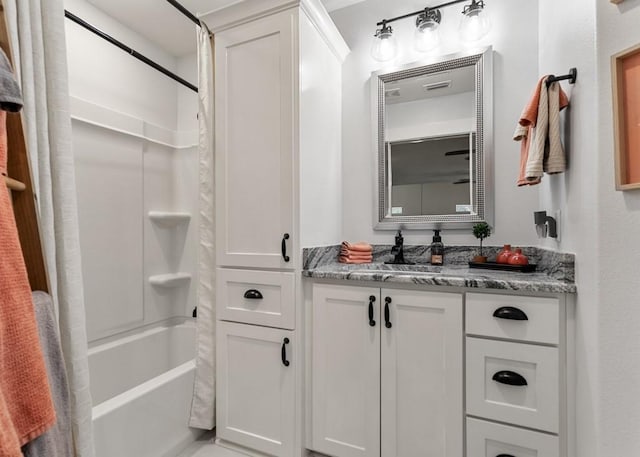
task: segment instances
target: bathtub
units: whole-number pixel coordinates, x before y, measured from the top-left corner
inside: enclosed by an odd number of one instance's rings
[[[197,438],[201,432],[187,427],[195,372],[195,325],[191,322],[154,328],[89,348],[89,364],[93,402],[94,406],[92,410],[96,457],[173,457]]]

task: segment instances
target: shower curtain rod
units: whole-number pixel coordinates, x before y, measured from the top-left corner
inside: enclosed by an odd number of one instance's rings
[[[65,10],[65,17],[69,19],[88,30],[114,45],[146,64],[195,92],[198,92],[198,88],[194,85],[167,69],[154,61],[143,55],[116,39],[95,27],[69,11]]]
[[[177,1],[175,0],[167,0],[167,2],[171,4],[173,6],[180,12],[193,22],[198,26],[201,26],[201,23],[199,19],[192,13]]]

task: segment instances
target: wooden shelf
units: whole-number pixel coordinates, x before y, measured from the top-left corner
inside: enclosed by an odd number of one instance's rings
[[[191,280],[191,274],[182,272],[168,274],[156,275],[149,277],[149,283],[153,286],[165,288],[174,288],[183,286]]]
[[[191,218],[191,214],[186,212],[176,212],[154,211],[150,211],[148,214],[149,219],[157,225],[169,228],[188,223]]]
[[[7,176],[4,176],[6,187],[12,191],[16,191],[20,192],[26,190],[26,185],[20,181],[14,179]]]

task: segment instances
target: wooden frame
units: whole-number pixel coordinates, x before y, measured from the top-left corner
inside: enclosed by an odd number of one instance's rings
[[[637,124],[637,120],[640,115],[640,44],[612,56],[612,79],[614,126],[615,160],[616,189],[621,191],[635,189],[640,189],[640,125]]]
[[[13,190],[12,195],[14,214],[23,255],[30,283],[31,289],[49,292],[49,283],[40,235],[36,198],[34,190],[22,116],[22,112],[14,113],[8,112],[6,123],[8,145],[8,162],[7,167],[10,178],[5,180],[7,187]],[[4,2],[0,1],[0,45],[13,66],[13,56],[4,9]],[[1,181],[0,185],[4,185]]]

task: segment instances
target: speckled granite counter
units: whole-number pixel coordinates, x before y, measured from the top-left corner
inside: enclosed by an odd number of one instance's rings
[[[337,262],[338,246],[305,249],[303,277],[325,279],[419,284],[441,286],[496,289],[533,292],[560,293],[576,293],[573,270],[574,259],[572,254],[566,254],[535,248],[523,248],[533,263],[538,263],[538,271],[533,273],[508,272],[469,268],[467,262],[475,248],[463,247],[449,247],[445,253],[445,263],[443,267],[429,265],[424,262],[426,257],[424,248],[413,246],[405,247],[405,257],[411,261],[416,261],[416,265],[390,265],[383,262],[392,258],[388,254],[391,246],[374,246],[374,263],[359,265],[346,265]],[[500,248],[490,246],[487,250],[490,256]]]

